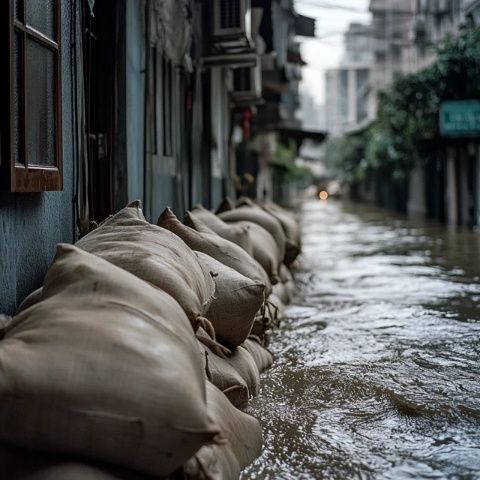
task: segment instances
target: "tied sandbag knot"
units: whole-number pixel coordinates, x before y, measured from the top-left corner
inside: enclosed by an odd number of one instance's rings
[[[208,336],[212,338],[212,340],[216,341],[216,334],[213,325],[210,320],[204,317],[200,316],[196,318],[196,326],[195,331],[196,331],[200,328],[202,328],[208,335]]]

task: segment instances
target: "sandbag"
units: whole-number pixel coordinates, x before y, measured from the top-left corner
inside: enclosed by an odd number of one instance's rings
[[[260,383],[259,370],[253,357],[246,349],[239,345],[232,353],[231,355],[227,356],[225,360],[236,370],[245,381],[247,385],[250,397],[254,397],[258,395],[260,388]]]
[[[301,231],[299,223],[295,215],[292,211],[286,209],[271,201],[266,201],[260,205],[263,209],[271,214],[277,218],[282,225],[286,234],[287,238],[291,240],[300,245],[301,243]]]
[[[129,470],[98,463],[86,463],[74,458],[37,452],[1,444],[0,449],[0,468],[1,478],[7,480],[152,480],[152,476],[139,473]],[[165,479],[173,480],[174,476],[170,476]]]
[[[282,264],[279,270],[279,274],[281,282],[285,283],[289,282],[293,282],[294,280],[292,273],[286,265]]]
[[[206,314],[207,319],[211,321],[218,341],[230,348],[240,345],[249,335],[256,313],[264,302],[264,292],[265,288],[262,283],[256,283],[204,253],[196,252],[200,264],[205,271],[211,274],[214,279],[216,287],[215,292],[215,298],[212,302]]]
[[[269,279],[262,267],[254,259],[238,246],[214,233],[205,233],[199,232],[181,223],[171,210],[167,207],[158,219],[158,225],[172,232],[184,241],[191,249],[208,255],[223,264],[235,270],[242,275],[250,279],[256,283],[262,283],[266,288],[270,286]]]
[[[266,303],[257,313],[254,320],[250,334],[250,337],[256,337],[263,346],[268,346],[273,329],[279,326],[280,321],[283,317],[283,303],[272,293],[268,298]]]
[[[280,222],[286,237],[286,249],[284,263],[287,265],[291,265],[301,251],[301,234],[299,225],[292,213],[282,208],[275,204],[269,202],[261,205],[263,209],[274,217]]]
[[[288,302],[283,303],[290,303],[293,298],[295,290],[295,284],[293,276],[291,272],[287,266],[284,264],[280,266],[279,273],[280,279],[284,286],[288,300]]]
[[[205,371],[207,377],[215,386],[221,390],[234,406],[238,408],[246,408],[250,397],[249,390],[246,381],[234,367],[224,358],[217,355],[204,344],[199,342],[199,347],[204,359]]]
[[[275,217],[256,206],[243,206],[221,213],[218,217],[227,222],[234,222],[245,221],[252,222],[266,229],[273,237],[277,245],[279,253],[280,261],[284,260],[286,248],[286,237],[280,222]]]
[[[75,455],[81,458],[97,460],[155,475],[168,475],[190,458],[201,446],[218,438],[219,430],[208,418],[205,397],[205,380],[196,340],[187,317],[179,305],[171,296],[104,260],[70,245],[58,245],[56,258],[45,277],[42,301],[15,316],[7,326],[4,337],[0,342],[0,440],[28,448]]]
[[[279,279],[278,274],[281,261],[280,253],[276,244],[273,238],[269,232],[259,225],[255,223],[246,221],[235,222],[240,225],[244,225],[248,227],[253,249],[253,257],[263,268],[266,272],[272,284],[278,283]]]
[[[21,303],[17,309],[16,314],[18,314],[24,310],[37,303],[42,300],[42,292],[43,288],[41,287],[40,287],[29,294]]]
[[[202,447],[199,451],[184,467],[186,480],[238,480],[243,469],[248,465],[260,454],[263,440],[260,425],[255,418],[240,411],[231,404],[219,389],[207,381],[207,403],[209,412],[213,421],[219,425],[226,440],[225,444]]]
[[[291,289],[290,287],[287,283],[279,282],[277,284],[273,286],[272,290],[272,294],[273,294],[280,299],[283,304],[289,304],[291,301]]]
[[[249,338],[256,338],[262,346],[267,347],[269,344],[273,328],[273,324],[268,317],[258,314],[255,319]]]
[[[227,195],[222,201],[217,208],[218,209],[214,212],[218,215],[223,212],[231,210],[235,208],[235,204]]]
[[[266,309],[271,313],[275,326],[278,326],[281,319],[283,320],[285,307],[282,301],[273,293],[269,295],[266,304]]]
[[[80,248],[96,255],[124,269],[168,293],[181,305],[196,330],[199,319],[206,312],[213,297],[215,286],[211,277],[202,270],[195,256],[188,246],[177,236],[167,230],[147,222],[142,213],[139,201],[133,203],[105,221],[96,229],[78,241],[76,245]]]
[[[212,231],[223,238],[236,244],[246,251],[249,255],[253,256],[253,249],[247,227],[228,224],[222,220],[216,215],[200,205],[198,205],[193,208],[191,212],[187,212],[185,216],[184,223],[188,226],[200,232],[208,233],[208,230]]]
[[[248,351],[254,360],[260,373],[271,367],[273,363],[273,356],[260,342],[252,338],[248,338],[241,346]]]

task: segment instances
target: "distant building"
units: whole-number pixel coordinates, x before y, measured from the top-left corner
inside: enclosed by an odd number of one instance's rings
[[[300,92],[300,103],[301,105],[299,114],[302,125],[303,128],[307,130],[325,130],[326,126],[325,105],[317,103],[314,97],[307,92]]]
[[[375,104],[369,85],[371,81],[373,60],[371,26],[355,23],[351,23],[345,35],[345,51],[342,61],[338,68],[327,70],[325,77],[326,119],[326,129],[333,136],[340,136],[352,129],[357,128],[373,118]]]

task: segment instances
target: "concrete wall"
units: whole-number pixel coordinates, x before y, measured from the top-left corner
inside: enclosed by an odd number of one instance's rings
[[[63,108],[62,119],[63,141],[64,188],[63,192],[28,193],[16,193],[0,192],[0,313],[11,314],[27,294],[41,285],[45,273],[55,253],[55,245],[60,242],[73,242],[75,229],[73,207],[74,183],[73,151],[72,96],[70,50],[70,0],[60,1],[62,12],[62,43],[64,47],[62,51],[62,101]]]

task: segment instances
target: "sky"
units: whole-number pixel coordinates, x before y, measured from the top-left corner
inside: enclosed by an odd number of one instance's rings
[[[316,19],[316,38],[301,38],[302,44],[301,50],[303,59],[309,64],[303,68],[303,78],[300,89],[311,94],[317,104],[325,104],[325,89],[324,78],[325,70],[337,66],[342,56],[343,50],[343,33],[351,22],[369,23],[370,17],[368,10],[369,0],[295,0],[295,9],[299,13]],[[326,4],[335,6],[346,7],[346,9],[322,8],[316,5]]]

